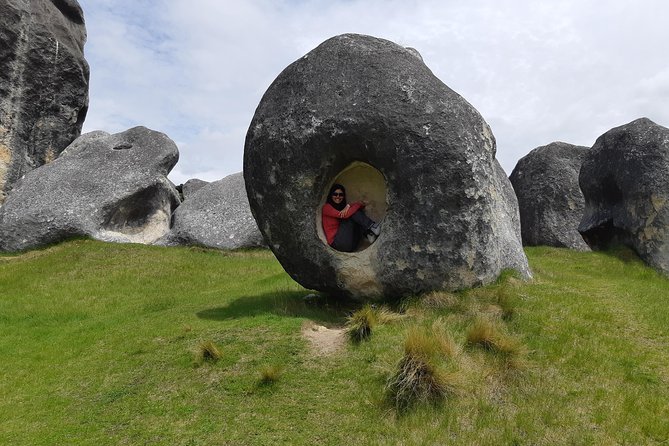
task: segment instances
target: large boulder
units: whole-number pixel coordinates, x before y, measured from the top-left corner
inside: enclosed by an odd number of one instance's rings
[[[495,159],[495,140],[488,125],[471,105],[441,82],[413,52],[386,40],[361,35],[347,34],[332,38],[286,68],[274,81],[261,100],[248,130],[245,146],[244,173],[251,210],[269,246],[288,273],[303,286],[330,293],[341,293],[360,298],[394,297],[438,289],[459,289],[492,282],[505,268],[514,268],[525,278],[530,274],[522,247],[517,219],[517,203],[508,180]],[[337,252],[326,244],[321,225],[321,208],[331,185],[336,181],[346,185],[349,202],[361,198],[370,202],[366,209],[371,218],[382,221],[382,233],[373,245],[354,253]]]
[[[578,229],[589,246],[595,249],[602,249],[621,244],[633,248],[644,261],[665,274],[669,273],[669,128],[658,125],[646,118],[641,118],[625,125],[611,129],[599,137],[585,158],[580,171],[579,182],[585,198],[585,210]]]
[[[0,2],[0,205],[15,182],[27,172],[56,158],[81,132],[88,106],[89,68],[83,54],[86,32],[82,10],[76,0],[13,0]]]
[[[194,194],[203,187],[210,183],[199,179],[195,179],[191,179],[187,180],[187,182],[182,185],[182,194],[184,199],[188,198]]]
[[[17,183],[0,210],[0,249],[6,251],[26,250],[75,236],[87,236],[106,241],[151,243],[163,236],[168,230],[172,211],[179,203],[178,192],[166,176],[178,160],[178,148],[166,135],[141,127],[136,127],[121,133],[110,135],[104,132],[94,132],[80,136],[54,161],[31,171]]]
[[[242,173],[237,173],[214,182],[202,184],[200,188],[193,192],[187,194],[184,186],[184,202],[174,211],[172,227],[169,233],[157,243],[163,245],[197,245],[221,249],[234,249],[265,246],[263,238],[251,213],[248,202]]]
[[[588,246],[583,240],[578,230],[584,207],[584,199],[578,184],[578,177],[582,161],[589,148],[561,142],[554,142],[545,146],[537,147],[520,160],[509,177],[518,199],[523,244],[527,246],[537,246],[541,245],[570,248],[577,250],[588,250]]]

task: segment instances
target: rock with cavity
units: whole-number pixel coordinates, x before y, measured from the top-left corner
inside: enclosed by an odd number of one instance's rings
[[[507,177],[495,159],[495,140],[488,125],[471,105],[436,78],[413,52],[391,42],[367,36],[348,34],[331,38],[284,70],[264,94],[247,133],[244,158],[244,175],[251,209],[265,239],[287,272],[306,288],[365,299],[400,296],[438,289],[461,289],[495,281],[503,269],[513,268],[526,278],[530,274],[521,243],[517,203]],[[334,181],[345,185],[349,201],[363,199],[370,202],[366,209],[372,218],[381,222],[382,231],[375,243],[354,253],[337,252],[326,244],[321,225],[321,208]]]
[[[75,141],[54,161],[31,171],[17,183],[0,210],[0,249],[7,251],[27,250],[76,236],[86,236],[105,241],[151,243],[163,236],[168,231],[172,212],[179,202],[178,192],[166,176],[178,160],[178,148],[166,135],[141,127],[137,127],[112,135],[99,131],[83,135]]]
[[[0,1],[0,204],[4,201],[5,195],[25,173],[56,158],[81,132],[88,106],[89,68],[83,54],[86,32],[82,9],[76,0]]]
[[[592,249],[602,249],[621,244],[632,248],[647,263],[665,274],[669,275],[669,154],[669,128],[658,125],[646,118],[641,118],[625,125],[611,129],[599,137],[584,159],[579,176],[579,183],[585,199],[585,210],[578,230]]]
[[[554,142],[533,150],[519,161],[511,174],[510,179],[518,199],[523,244],[527,246],[544,246],[564,247],[579,250],[588,250],[588,246],[583,240],[578,230],[584,207],[584,200],[578,182],[578,177],[582,161],[589,148],[561,142]]]
[[[156,244],[164,245],[197,245],[227,250],[234,249],[265,246],[263,238],[251,213],[248,202],[242,173],[237,173],[214,182],[206,183],[194,193],[188,194],[184,191],[185,200],[174,212],[172,227],[169,233]]]

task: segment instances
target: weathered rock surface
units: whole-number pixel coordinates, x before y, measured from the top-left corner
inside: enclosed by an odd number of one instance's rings
[[[185,183],[183,184],[182,189],[182,194],[185,200],[191,196],[203,187],[210,183],[199,179],[190,179]]]
[[[578,177],[582,161],[589,148],[561,142],[554,142],[533,150],[519,161],[511,174],[510,179],[518,199],[523,244],[527,246],[547,246],[564,247],[579,250],[588,250],[588,246],[583,240],[578,230],[584,207],[584,199],[578,184]]]
[[[488,125],[471,105],[436,78],[414,53],[389,41],[361,35],[345,34],[328,40],[284,70],[263,96],[247,133],[244,160],[244,174],[251,210],[268,244],[287,272],[304,287],[331,293],[343,293],[360,298],[393,297],[437,289],[458,289],[492,282],[505,268],[514,268],[527,278],[530,274],[520,239],[517,203],[511,185],[495,159],[495,141]],[[381,235],[369,248],[353,253],[338,252],[326,244],[321,227],[321,208],[332,183],[343,178],[355,179],[354,186],[344,182],[350,202],[357,197],[372,199],[367,211],[376,219],[383,218]]]
[[[611,129],[599,137],[585,158],[580,171],[579,182],[585,198],[585,210],[578,229],[589,246],[597,250],[620,244],[632,247],[646,263],[669,276],[669,128],[658,125],[646,118],[641,118],[625,125]]]
[[[174,212],[172,227],[169,233],[156,243],[163,245],[197,245],[221,249],[233,249],[265,246],[264,240],[250,211],[242,173],[237,173],[214,182],[205,184],[194,193],[187,195],[184,188],[185,201]]]
[[[75,141],[54,161],[31,171],[17,183],[0,210],[0,249],[6,251],[25,250],[60,241],[73,236],[87,236],[106,241],[152,243],[168,231],[172,211],[179,203],[178,193],[166,176],[178,160],[178,148],[166,135],[141,127],[137,127],[112,135],[99,131],[83,135]]]
[[[89,68],[83,54],[86,32],[82,10],[76,0],[12,0],[0,2],[0,205],[15,182],[27,172],[56,158],[80,133],[88,109],[88,90]]]

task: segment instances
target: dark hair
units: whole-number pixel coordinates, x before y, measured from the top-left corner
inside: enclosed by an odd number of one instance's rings
[[[340,211],[343,210],[346,205],[346,191],[343,185],[336,183],[331,187],[327,197],[326,202],[328,203],[336,209]],[[332,200],[332,194],[339,189],[343,191],[344,195],[342,202],[338,204]]]

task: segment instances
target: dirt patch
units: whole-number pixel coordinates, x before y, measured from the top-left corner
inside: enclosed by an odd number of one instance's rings
[[[310,321],[302,325],[302,334],[309,342],[313,354],[320,356],[324,356],[334,354],[345,345],[346,337],[345,328],[328,328]]]

